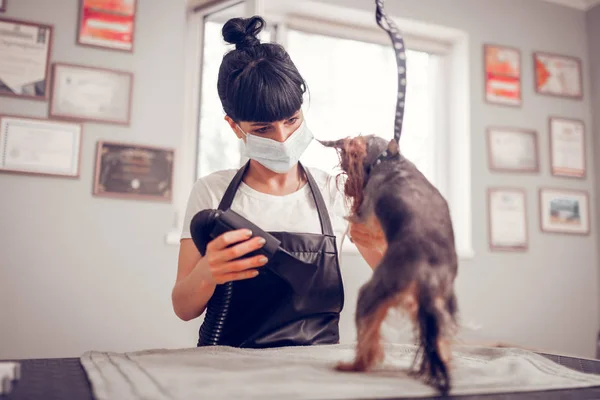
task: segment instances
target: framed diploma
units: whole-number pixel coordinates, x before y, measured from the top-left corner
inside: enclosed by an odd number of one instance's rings
[[[488,163],[490,170],[500,172],[512,172],[535,173],[539,172],[538,139],[536,131],[511,128],[492,127],[487,130],[488,136]]]
[[[168,202],[172,201],[173,172],[174,160],[174,150],[166,148],[131,144],[99,141],[97,147],[97,155],[93,194],[100,196],[130,199],[153,200]]]
[[[551,171],[552,175],[557,176],[579,178],[584,178],[586,174],[585,135],[585,127],[583,121],[578,120],[554,117],[549,117],[550,143],[550,151]]]
[[[488,193],[489,235],[490,250],[509,251],[527,251],[528,245],[527,211],[526,202],[526,194],[523,189],[515,188],[489,188]]]
[[[584,191],[567,190],[548,188],[543,188],[539,190],[540,206],[540,223],[542,232],[582,235],[588,235],[590,231],[589,198],[588,193]]]
[[[8,172],[78,178],[80,171],[81,138],[83,129],[81,124],[49,120],[4,115],[0,115],[0,172]]]
[[[582,63],[580,59],[567,56],[563,56],[540,52],[537,52],[533,54],[535,70],[535,88],[537,93],[547,95],[576,99],[583,99],[582,72]]]
[[[133,75],[128,72],[110,70],[77,65],[55,63],[53,67],[52,82],[52,95],[50,101],[50,115],[60,119],[83,121],[101,122],[125,125],[130,125],[131,102],[133,87]]]
[[[512,106],[521,106],[522,102],[521,87],[521,54],[518,49],[505,46],[486,44],[484,48],[485,82],[485,98],[488,103]]]
[[[6,5],[8,0],[0,0],[0,12],[5,12],[6,10]]]
[[[134,44],[135,19],[137,6],[137,0],[80,0],[80,15],[78,29],[77,43],[80,45],[132,52]]]
[[[49,64],[52,47],[53,27],[50,25],[0,18],[0,95],[18,97],[39,100],[47,100],[49,96]],[[0,0],[5,4],[6,0]]]

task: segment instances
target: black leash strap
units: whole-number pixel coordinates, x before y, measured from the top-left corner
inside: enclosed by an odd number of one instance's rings
[[[398,79],[398,85],[394,132],[394,140],[398,146],[402,131],[404,112],[405,107],[407,70],[406,59],[405,44],[400,31],[392,19],[387,16],[384,9],[384,0],[376,0],[376,20],[378,25],[387,32],[392,42],[396,56]],[[378,164],[388,158],[396,156],[398,154],[391,154],[386,150],[375,160],[374,164]]]

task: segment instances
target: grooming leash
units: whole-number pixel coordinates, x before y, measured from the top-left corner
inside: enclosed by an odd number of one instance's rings
[[[398,81],[397,99],[395,116],[394,139],[396,143],[395,150],[386,150],[380,154],[376,160],[372,164],[368,166],[368,171],[374,166],[386,160],[396,158],[398,155],[399,140],[402,132],[406,93],[407,75],[407,70],[405,46],[401,33],[397,26],[392,19],[387,16],[384,9],[384,0],[376,0],[376,22],[381,28],[387,32],[392,42],[396,58],[397,65]]]

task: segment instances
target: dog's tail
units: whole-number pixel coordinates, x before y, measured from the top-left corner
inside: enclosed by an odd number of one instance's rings
[[[429,384],[437,388],[444,396],[448,394],[452,386],[451,377],[449,366],[451,354],[450,343],[450,338],[456,325],[456,317],[457,307],[456,298],[453,291],[445,298],[440,297],[440,287],[432,287],[431,279],[424,277],[418,281],[417,297],[418,307],[416,322],[418,346],[415,363],[421,363],[415,370],[416,374],[424,379]]]

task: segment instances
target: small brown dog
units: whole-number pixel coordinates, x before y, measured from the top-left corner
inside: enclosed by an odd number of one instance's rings
[[[451,353],[450,343],[455,332],[458,308],[454,290],[454,281],[457,274],[457,260],[452,223],[447,203],[439,192],[412,163],[401,155],[395,141],[389,142],[377,136],[370,135],[331,141],[320,141],[323,145],[337,149],[343,172],[347,177],[343,192],[351,203],[351,214],[347,219],[352,223],[364,224],[372,229],[375,237],[382,230],[386,242],[385,251],[370,280],[359,291],[355,321],[357,329],[358,339],[354,363],[337,365],[340,371],[366,371],[384,359],[380,329],[389,309],[397,306],[406,312],[414,324],[418,347],[411,371],[444,394],[448,393],[451,387],[450,369],[449,365]],[[385,151],[393,157],[377,164],[377,158]]]

